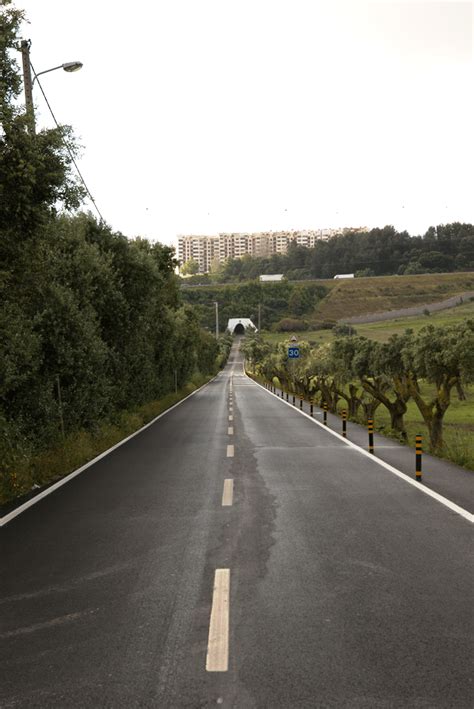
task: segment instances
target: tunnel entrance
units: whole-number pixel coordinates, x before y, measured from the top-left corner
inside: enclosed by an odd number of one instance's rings
[[[257,329],[254,324],[250,318],[240,317],[235,318],[229,318],[227,326],[226,331],[234,335],[240,336],[244,335],[247,328],[257,331]]]

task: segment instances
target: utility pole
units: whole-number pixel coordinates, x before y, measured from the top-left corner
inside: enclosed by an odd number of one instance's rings
[[[65,434],[64,423],[61,390],[60,379],[59,375],[56,375],[56,379],[58,399],[58,408],[61,427],[62,439],[64,444],[65,438]]]
[[[31,43],[30,40],[22,40],[21,42],[20,49],[22,54],[23,72],[23,76],[25,99],[26,112],[28,123],[28,129],[31,134],[35,135],[35,120],[33,99],[32,92],[31,67],[30,60],[30,56],[29,52]]]
[[[216,301],[214,302],[215,306],[215,310],[216,326],[216,341],[219,337],[219,323],[218,306],[218,302]]]

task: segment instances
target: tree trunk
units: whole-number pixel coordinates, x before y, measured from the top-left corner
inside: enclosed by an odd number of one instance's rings
[[[407,407],[405,402],[396,391],[395,394],[395,401],[390,400],[381,389],[372,383],[365,380],[362,383],[363,388],[388,409],[391,421],[391,428],[398,433],[405,439],[408,437],[405,429],[403,417],[406,412]]]
[[[452,386],[456,385],[456,380],[448,381],[446,380],[438,386],[437,396],[428,403],[424,401],[419,392],[419,387],[413,388],[412,393],[413,398],[424,420],[429,432],[431,451],[435,453],[441,451],[443,447],[443,419],[450,403],[450,393]]]
[[[391,429],[401,434],[404,440],[408,439],[404,424],[404,415],[407,411],[407,407],[404,402],[397,398],[397,400],[387,407],[389,411],[391,420]]]
[[[442,425],[443,423],[444,411],[442,412],[435,412],[431,418],[429,425],[430,444],[432,452],[438,452],[442,450],[444,444],[443,441],[443,430]]]
[[[349,407],[349,416],[352,418],[356,418],[361,404],[361,400],[356,386],[353,384],[349,384],[350,397],[348,401]]]
[[[380,400],[374,399],[368,402],[363,400],[361,403],[365,416],[367,422],[370,419],[374,420],[375,416],[375,411],[381,404]]]
[[[331,411],[331,393],[329,388],[327,384],[324,380],[319,380],[319,384],[318,387],[321,393],[322,405],[326,404]]]

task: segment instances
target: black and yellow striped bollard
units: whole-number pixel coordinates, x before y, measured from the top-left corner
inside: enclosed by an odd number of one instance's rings
[[[416,480],[420,482],[422,481],[422,435],[418,434],[415,438],[416,460]]]
[[[374,424],[373,419],[368,419],[367,423],[368,427],[368,431],[369,443],[368,447],[369,453],[374,454]]]
[[[294,407],[295,405],[295,395],[292,395],[292,403]]]
[[[300,410],[303,410],[303,397],[300,397]]]
[[[281,397],[283,400],[284,396],[284,392],[282,388],[281,393]]]
[[[286,400],[288,403],[289,399],[289,394],[287,390],[286,395]]]
[[[313,417],[314,404],[314,400],[312,398],[310,401],[310,416]]]
[[[327,426],[327,413],[328,407],[327,403],[324,403],[323,406],[323,424]]]
[[[343,437],[347,437],[347,412],[344,408],[341,413],[342,419],[342,435]]]

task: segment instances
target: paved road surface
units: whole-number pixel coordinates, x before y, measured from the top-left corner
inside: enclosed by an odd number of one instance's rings
[[[472,707],[472,576],[468,564],[471,523],[349,447],[244,377],[235,350],[226,369],[216,380],[133,439],[2,528],[0,707],[190,707],[289,708],[298,707]]]

